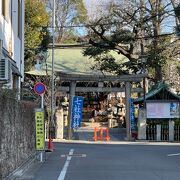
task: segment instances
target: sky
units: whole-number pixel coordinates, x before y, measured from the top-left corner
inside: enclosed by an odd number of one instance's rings
[[[88,10],[88,12],[91,16],[91,14],[96,14],[99,8],[102,8],[102,6],[111,1],[113,0],[84,0],[86,6]]]
[[[104,3],[109,1],[111,0],[85,0],[83,1],[87,4],[85,5],[90,5],[94,4],[95,7],[96,5]]]
[[[97,17],[98,13],[101,13],[99,12],[103,10],[102,9],[103,5],[104,5],[112,0],[83,0],[85,4],[88,11],[89,18],[90,17]],[[87,33],[86,29],[84,28],[77,28],[78,33],[81,35],[86,35]]]
[[[113,1],[114,0],[83,0],[88,10],[88,14],[92,17],[98,16],[97,15],[99,11],[99,14],[102,10],[103,12],[103,5],[104,7],[106,3]],[[173,32],[175,24],[174,18],[170,17],[165,19],[167,20],[163,22],[162,25],[162,32],[164,33],[168,33]],[[177,0],[177,2],[180,1],[180,0]],[[117,0],[119,1],[121,0]]]

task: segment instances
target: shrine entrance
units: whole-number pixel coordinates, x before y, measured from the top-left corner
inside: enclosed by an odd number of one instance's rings
[[[58,91],[65,94],[69,96],[68,112],[64,112],[70,115],[66,116],[67,134],[67,139],[72,139],[73,133],[74,133],[71,128],[71,114],[72,100],[73,96],[78,95],[85,97],[84,106],[84,112],[85,114],[83,123],[86,127],[89,122],[92,125],[94,122],[94,126],[98,126],[98,123],[106,123],[103,125],[110,127],[121,127],[125,128],[126,134],[126,139],[130,141],[132,133],[130,126],[130,103],[131,93],[135,92],[138,93],[143,93],[143,88],[133,88],[131,83],[140,83],[146,76],[146,74],[130,75],[123,75],[119,76],[111,75],[90,75],[72,74],[68,74],[60,72],[56,72],[56,74],[60,80]],[[114,92],[116,95],[123,92],[125,96],[124,100],[121,96],[114,98],[110,97]],[[119,114],[124,112],[124,114]],[[124,115],[126,117],[123,119]],[[114,120],[119,119],[116,121]]]

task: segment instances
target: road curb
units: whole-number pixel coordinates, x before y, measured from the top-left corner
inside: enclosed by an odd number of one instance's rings
[[[177,146],[177,145],[180,146],[180,143],[172,142],[159,142],[143,141],[91,141],[75,140],[69,140],[53,139],[53,142],[56,143],[56,142],[59,143],[69,143],[76,144],[74,143],[81,144],[102,144],[106,145],[111,144],[128,145],[162,145]]]

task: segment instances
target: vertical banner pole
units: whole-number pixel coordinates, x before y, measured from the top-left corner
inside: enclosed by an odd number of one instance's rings
[[[73,98],[75,95],[76,86],[76,82],[75,81],[71,81],[70,84],[70,92],[69,101],[69,105],[68,120],[68,140],[70,140],[72,135],[71,128],[72,114],[72,108],[73,102]]]
[[[44,94],[41,94],[41,109],[44,109]]]
[[[131,138],[131,131],[130,127],[131,129],[130,124],[130,103],[129,99],[131,98],[131,86],[130,82],[125,82],[125,89],[126,103],[126,136],[127,136],[126,138],[129,142]]]

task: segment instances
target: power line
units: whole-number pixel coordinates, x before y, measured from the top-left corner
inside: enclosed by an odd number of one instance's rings
[[[30,26],[32,27],[47,28],[51,29],[52,28],[89,28],[99,26],[104,26],[115,25],[122,24],[122,22],[113,22],[111,23],[96,23],[92,25],[93,24],[79,25],[74,25],[60,26],[56,26],[54,27],[49,25],[45,26],[36,26],[38,25],[34,26]]]
[[[92,24],[78,25],[74,25],[60,26],[55,26],[55,28],[75,28],[84,27],[85,28],[90,27],[94,27],[99,25],[100,27],[100,25],[104,26],[107,25],[122,24],[122,22],[113,22],[111,23],[96,23],[92,25]],[[49,26],[39,26],[35,25],[37,26],[33,26],[31,27],[35,27],[50,28],[54,28],[54,27],[47,25]]]

